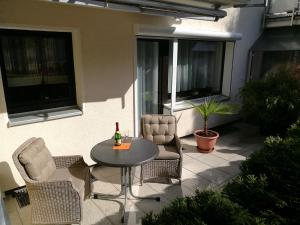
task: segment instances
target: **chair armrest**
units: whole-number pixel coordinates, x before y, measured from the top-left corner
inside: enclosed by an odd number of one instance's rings
[[[77,190],[74,189],[70,180],[66,179],[67,180],[56,180],[45,182],[41,182],[27,183],[26,185],[31,199],[34,199],[34,202],[31,202],[37,207],[40,205],[51,205],[55,208],[59,205],[70,205],[70,207],[80,206],[80,196]],[[42,198],[40,197],[43,196]]]
[[[182,148],[180,140],[178,136],[176,135],[174,136],[175,142],[175,143],[177,150],[180,155],[181,157],[182,155]]]
[[[55,164],[57,168],[68,168],[72,166],[84,166],[82,167],[88,166],[84,161],[83,157],[79,155],[74,155],[72,156],[55,156],[53,157]]]

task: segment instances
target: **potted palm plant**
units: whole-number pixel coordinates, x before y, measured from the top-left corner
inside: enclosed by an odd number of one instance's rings
[[[213,99],[205,99],[204,103],[199,105],[195,105],[195,104],[191,102],[189,103],[193,106],[203,119],[204,123],[204,126],[202,130],[195,130],[194,134],[197,144],[198,151],[204,153],[208,153],[212,151],[213,151],[214,147],[219,136],[219,133],[215,131],[211,130],[208,129],[208,120],[210,116],[214,114],[223,115],[227,115],[234,114],[237,112],[237,108],[235,105],[219,102]]]

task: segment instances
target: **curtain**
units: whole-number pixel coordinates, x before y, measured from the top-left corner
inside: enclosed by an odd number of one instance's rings
[[[216,92],[220,91],[221,73],[222,61],[222,46],[223,46],[221,42],[208,42],[202,41],[184,40],[180,40],[178,47],[178,55],[177,78],[177,82],[176,89],[179,96],[180,96],[180,92],[192,91],[196,92],[200,90],[211,90],[211,92]]]
[[[1,40],[2,51],[6,73],[8,84],[9,87],[24,86],[37,85],[51,83],[66,83],[68,80],[67,76],[69,72],[69,66],[70,60],[66,53],[66,39],[55,37],[44,38],[32,36],[7,36],[3,35],[0,40]],[[48,79],[50,75],[54,75],[52,79]],[[60,79],[56,77],[60,75]]]
[[[159,67],[159,43],[155,41],[142,40],[138,40],[137,69],[138,82],[139,112],[140,115],[145,114],[153,114],[158,113],[159,107],[158,99]]]

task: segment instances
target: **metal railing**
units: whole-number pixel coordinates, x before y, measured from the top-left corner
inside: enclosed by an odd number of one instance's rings
[[[265,14],[265,18],[264,21],[265,25],[276,22],[280,22],[285,21],[284,25],[280,25],[283,26],[288,26],[299,25],[299,22],[294,22],[300,20],[300,0],[291,0],[287,1],[279,0],[268,0]]]

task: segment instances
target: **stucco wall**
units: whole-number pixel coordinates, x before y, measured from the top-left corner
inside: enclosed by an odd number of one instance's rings
[[[7,190],[24,184],[12,161],[11,155],[20,144],[30,137],[43,137],[53,155],[59,155],[82,154],[88,164],[93,163],[90,157],[90,149],[98,142],[112,136],[114,131],[114,123],[119,120],[121,129],[129,129],[132,136],[134,127],[134,92],[133,85],[135,68],[134,61],[135,41],[134,24],[145,24],[161,26],[182,26],[208,30],[225,31],[235,31],[243,33],[244,38],[236,44],[232,89],[232,95],[236,94],[238,89],[243,83],[245,78],[248,49],[256,38],[259,32],[261,9],[233,9],[228,12],[229,16],[217,23],[211,22],[202,22],[189,20],[178,22],[174,18],[150,16],[85,7],[72,6],[68,5],[28,0],[0,0],[0,26],[17,26],[27,28],[46,28],[56,30],[71,30],[76,37],[74,41],[75,51],[77,96],[79,104],[83,107],[83,115],[75,117],[7,128],[7,116],[2,81],[0,85],[0,185],[2,190]]]

